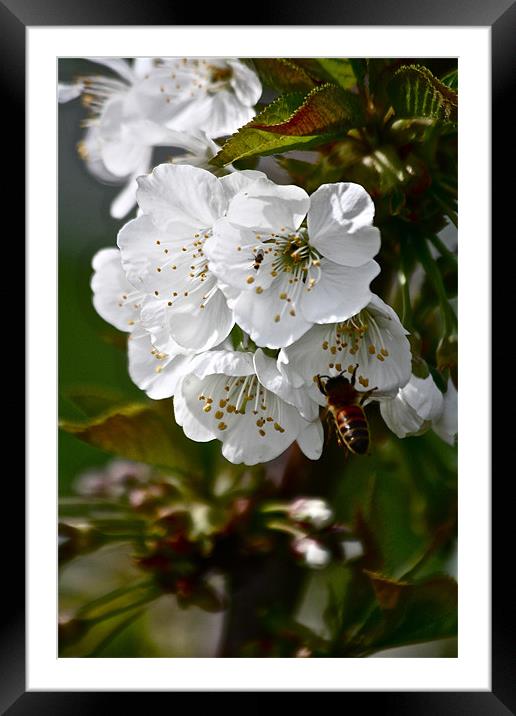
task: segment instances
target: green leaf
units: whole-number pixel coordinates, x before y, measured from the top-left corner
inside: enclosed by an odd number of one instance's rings
[[[295,61],[284,58],[255,58],[253,61],[254,67],[263,83],[280,91],[294,91],[309,90],[313,88],[315,84],[311,77]]]
[[[383,649],[457,636],[457,584],[450,576],[438,576],[416,583],[411,583],[386,578],[382,575],[370,572],[368,574],[375,592],[378,604],[353,639],[342,646],[341,654],[348,656],[364,656]]]
[[[458,102],[458,96],[456,92],[438,79],[426,67],[415,65],[401,67],[395,74],[388,86],[389,97],[396,112],[397,116],[409,118],[416,117],[428,117],[453,122],[457,122]]]
[[[275,122],[258,116],[251,122],[250,126],[279,134],[293,136],[303,136],[347,130],[364,124],[365,118],[360,101],[357,96],[332,84],[328,83],[312,90],[289,117]]]
[[[310,149],[315,146],[331,141],[335,134],[318,134],[311,136],[292,136],[273,133],[268,130],[270,126],[277,126],[287,121],[303,106],[306,96],[301,91],[281,96],[269,105],[250,122],[229,138],[215,157],[209,162],[217,166],[223,166],[232,162],[245,158],[268,155],[298,149]],[[267,131],[257,128],[256,123],[267,128]]]
[[[344,89],[349,89],[353,87],[357,84],[357,78],[355,74],[351,60],[340,58],[324,58],[317,61],[326,79],[334,82]]]
[[[174,424],[171,401],[157,401],[153,403],[133,403],[112,408],[93,418],[80,422],[60,421],[61,429],[96,447],[111,453],[130,459],[167,468],[192,469],[192,461],[196,455],[190,443],[179,428]]]
[[[77,386],[64,391],[64,397],[71,401],[77,407],[87,416],[94,416],[103,411],[111,409],[116,405],[122,405],[125,401],[121,392],[102,387],[103,388]]]
[[[458,87],[458,69],[454,69],[446,74],[441,81],[448,87],[457,91]]]

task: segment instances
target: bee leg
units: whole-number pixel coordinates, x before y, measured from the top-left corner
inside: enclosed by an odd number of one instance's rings
[[[350,383],[352,387],[354,387],[356,382],[356,373],[359,366],[358,362],[355,366],[351,375]]]
[[[327,395],[326,387],[325,386],[322,380],[323,377],[328,377],[326,376],[317,375],[316,378],[316,382],[318,386],[319,389],[323,395]]]
[[[366,400],[379,388],[375,387],[363,393],[358,405],[362,406],[365,401]]]

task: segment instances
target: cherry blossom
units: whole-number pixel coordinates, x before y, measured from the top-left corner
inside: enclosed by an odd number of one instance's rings
[[[310,197],[298,186],[279,186],[263,177],[235,195],[230,202],[226,214],[213,227],[214,240],[205,247],[210,270],[217,278],[235,315],[235,319],[257,345],[273,348],[289,346],[313,325],[346,321],[363,309],[371,299],[370,283],[380,270],[378,265],[372,258],[380,248],[379,230],[372,225],[374,205],[366,191],[358,184],[342,183],[323,185]]]
[[[225,349],[209,351],[199,356],[192,362],[191,372],[180,381],[174,397],[175,419],[189,438],[198,442],[205,442],[216,438],[222,442],[222,453],[230,462],[251,465],[268,461],[280,455],[296,440],[304,453],[311,459],[318,459],[322,451],[323,433],[318,414],[318,406],[289,386],[279,375],[274,360],[258,349],[254,354],[250,351],[239,352]]]

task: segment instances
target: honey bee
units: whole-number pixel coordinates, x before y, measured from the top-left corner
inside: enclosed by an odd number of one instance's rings
[[[332,416],[339,442],[352,453],[359,455],[368,454],[370,443],[370,435],[368,423],[362,404],[376,388],[370,390],[366,392],[360,392],[355,389],[355,381],[358,365],[357,363],[349,380],[342,373],[335,377],[317,375],[316,380],[319,389],[327,398],[328,411]],[[321,378],[327,378],[324,384]]]
[[[260,249],[255,255],[254,260],[253,267],[256,271],[259,269],[262,262],[264,258],[264,254],[263,250]]]

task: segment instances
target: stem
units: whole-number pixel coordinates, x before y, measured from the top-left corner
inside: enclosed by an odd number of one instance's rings
[[[112,641],[117,636],[121,633],[131,624],[140,617],[144,610],[140,610],[136,614],[132,614],[125,619],[122,619],[92,650],[92,651],[85,655],[85,658],[89,658],[98,657],[101,653]]]
[[[457,317],[454,312],[449,303],[444,284],[440,273],[430,253],[426,239],[423,238],[415,243],[418,257],[428,277],[432,283],[437,294],[445,326],[445,332],[448,336],[456,332],[458,327]]]
[[[148,587],[149,587],[153,584],[153,580],[146,580],[133,585],[120,587],[93,600],[79,609],[77,613],[77,617],[83,617],[89,612],[94,610],[102,605],[113,601],[134,591]]]
[[[444,211],[446,215],[455,226],[458,227],[458,217],[456,212],[454,208],[449,206],[447,202],[442,199],[436,192],[432,192],[432,195],[436,201],[437,201]]]
[[[91,626],[125,613],[138,607],[145,605],[154,600],[162,593],[157,587],[153,587],[148,593],[138,600],[127,605],[113,609],[110,611],[105,612],[95,617],[91,617],[87,619]]]
[[[458,262],[456,254],[451,251],[438,236],[434,235],[430,235],[428,238],[443,257],[447,259],[456,266]]]
[[[398,278],[402,292],[402,317],[401,321],[403,325],[407,330],[412,331],[413,321],[413,317],[410,294],[407,248],[405,242],[401,242],[400,251],[401,249],[401,266],[398,273]]]

